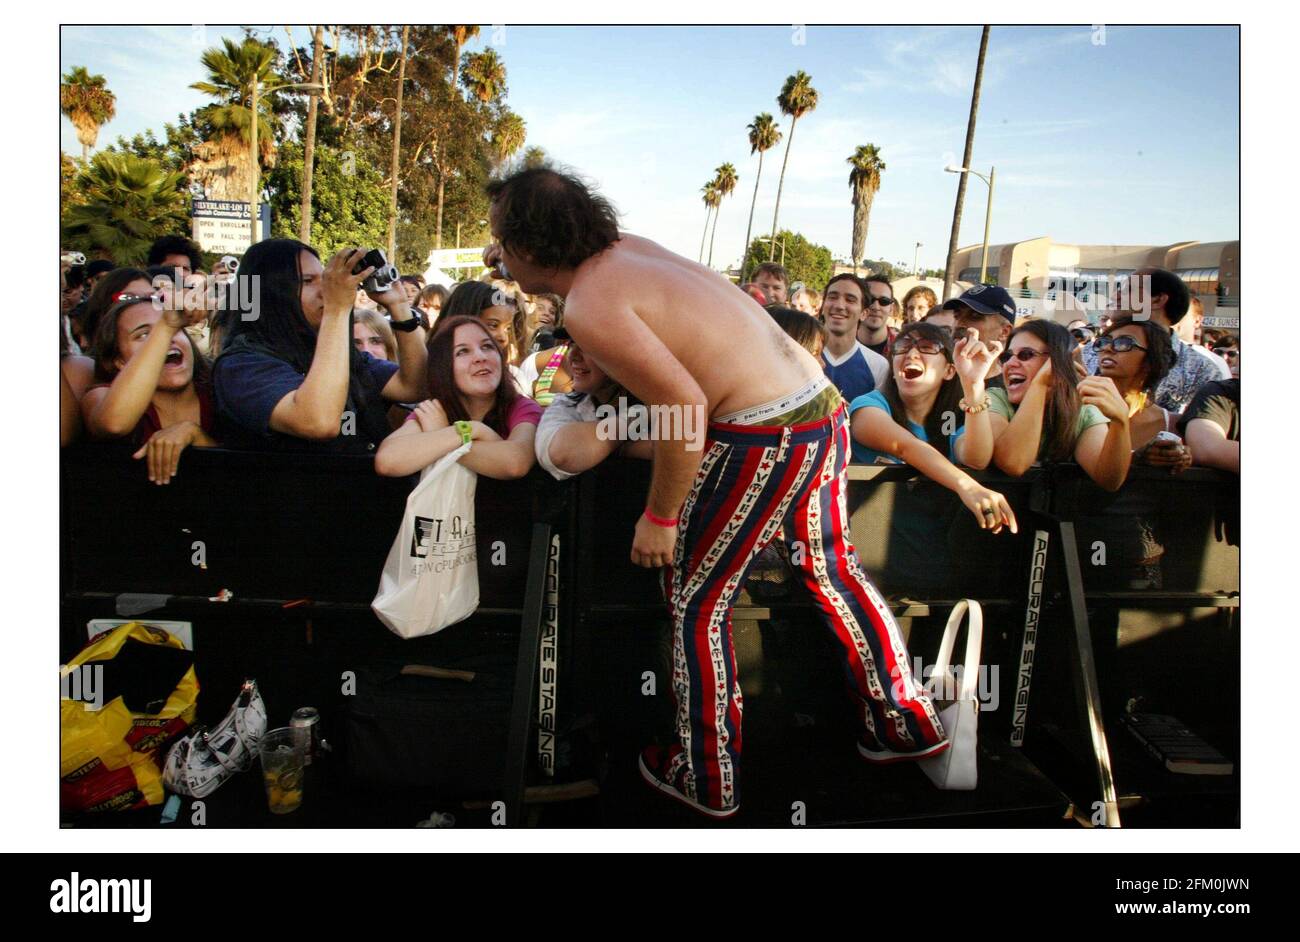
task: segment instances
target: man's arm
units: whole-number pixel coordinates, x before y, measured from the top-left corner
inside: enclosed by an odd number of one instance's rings
[[[1187,424],[1185,432],[1187,443],[1191,450],[1193,461],[1196,465],[1214,468],[1240,474],[1240,443],[1229,439],[1223,427],[1211,418],[1193,418]]]

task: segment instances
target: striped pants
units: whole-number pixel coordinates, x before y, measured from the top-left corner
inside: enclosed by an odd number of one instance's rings
[[[703,461],[681,513],[674,565],[664,570],[664,586],[673,622],[673,690],[676,709],[676,744],[667,751],[663,776],[687,797],[714,810],[738,807],[742,703],[732,644],[731,612],[735,597],[758,553],[776,538],[785,540],[836,641],[848,683],[860,707],[863,743],[869,748],[913,752],[941,743],[946,736],[933,707],[912,676],[903,639],[884,599],[862,570],[850,540],[845,491],[850,442],[844,406],[831,417],[797,426],[745,426],[710,423]]]

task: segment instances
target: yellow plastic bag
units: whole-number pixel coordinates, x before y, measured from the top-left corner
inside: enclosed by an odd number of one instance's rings
[[[120,693],[101,705],[80,699],[61,698],[61,808],[66,812],[120,810],[160,804],[164,800],[160,749],[193,723],[199,688],[192,661],[167,696],[133,712]],[[181,642],[164,630],[131,621],[92,640],[61,672],[66,688],[76,686],[71,675],[81,671],[78,681],[92,671],[99,680],[81,686],[103,690],[102,678],[112,669],[115,681],[128,672],[125,658],[140,657],[144,649],[127,642],[183,650]],[[151,671],[157,680],[166,685],[166,675]],[[146,663],[143,675],[152,673]]]

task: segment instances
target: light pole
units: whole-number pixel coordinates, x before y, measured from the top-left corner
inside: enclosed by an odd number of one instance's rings
[[[995,174],[995,167],[991,167],[990,174],[986,176],[969,168],[959,168],[950,166],[945,168],[946,172],[963,174],[967,173],[975,175],[985,182],[989,188],[981,265],[980,284],[984,283],[987,270],[987,257],[989,246],[989,237],[991,214],[991,206],[993,197]]]
[[[252,171],[252,182],[250,198],[250,245],[258,243],[258,227],[259,221],[258,204],[260,177],[260,164],[258,152],[259,84],[258,74],[255,72],[252,79],[250,132],[250,160]],[[324,85],[317,83],[294,83],[274,85],[269,91],[278,91],[293,88],[305,90],[312,94],[317,94],[324,90]]]
[[[922,247],[923,243],[917,242],[915,245],[913,270],[913,277],[917,276],[918,272],[919,249]]]
[[[780,243],[781,251],[781,259],[780,264],[784,267],[785,252],[786,244],[783,236]],[[774,243],[776,239],[769,237],[757,237],[756,241],[766,241]],[[773,246],[772,255],[775,256],[775,246]]]

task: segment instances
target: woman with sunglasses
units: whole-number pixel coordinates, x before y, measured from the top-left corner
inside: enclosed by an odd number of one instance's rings
[[[210,370],[185,327],[205,314],[200,310],[185,311],[169,297],[123,295],[99,319],[93,351],[101,384],[88,389],[80,402],[88,436],[99,440],[129,437],[139,450],[132,457],[146,460],[149,481],[166,485],[176,474],[181,453],[189,446],[214,446]]]
[[[1016,520],[1004,496],[983,486],[955,465],[959,463],[977,469],[988,467],[996,435],[1006,423],[1000,416],[991,416],[983,379],[1002,348],[998,342],[987,348],[972,329],[954,345],[949,334],[936,325],[920,322],[905,325],[893,341],[891,372],[882,388],[856,398],[850,405],[853,458],[856,463],[906,463],[956,494],[982,527],[997,533],[1005,526],[1017,533]],[[958,416],[964,416],[964,423],[953,428]]]
[[[1112,491],[1120,489],[1127,475],[1131,457],[1128,405],[1111,379],[1097,375],[1078,380],[1070,353],[1075,342],[1064,326],[1038,318],[1018,326],[1010,336],[1007,350],[1002,355],[1005,389],[990,389],[991,409],[1008,421],[1006,426],[997,436],[994,447],[995,464],[1010,476],[1022,476],[1035,461],[1065,461],[1073,458],[1099,487]]]
[[[1131,443],[1136,461],[1169,469],[1176,474],[1191,465],[1191,453],[1181,442],[1155,441],[1160,432],[1174,433],[1178,417],[1154,402],[1155,391],[1172,366],[1175,359],[1169,333],[1150,320],[1136,322],[1130,315],[1115,318],[1092,345],[1098,356],[1098,375],[1110,378],[1128,405]]]

